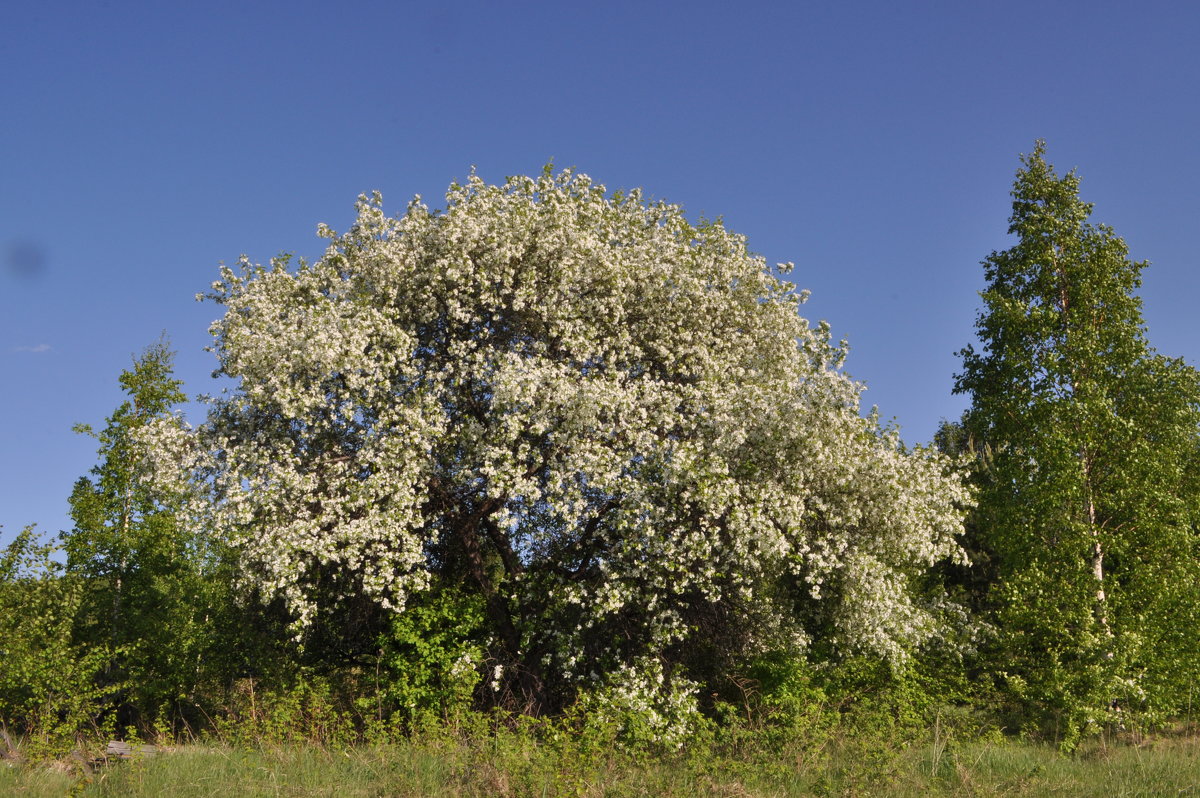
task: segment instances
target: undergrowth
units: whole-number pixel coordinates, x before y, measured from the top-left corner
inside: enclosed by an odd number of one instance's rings
[[[580,708],[553,719],[464,711],[418,718],[406,726],[371,724],[339,702],[328,684],[316,680],[283,693],[255,693],[248,684],[238,694],[239,707],[206,730],[192,735],[146,729],[140,736],[160,752],[108,763],[102,759],[104,737],[82,738],[71,753],[52,759],[33,759],[23,740],[8,738],[9,754],[0,770],[0,795],[57,796],[512,796],[623,796],[1046,795],[1078,796],[1200,794],[1200,735],[1185,725],[1147,737],[1112,731],[1065,753],[1051,742],[1010,737],[967,709],[941,706],[926,716],[893,695],[876,695],[855,703],[809,701],[789,708],[726,705],[683,746],[634,745],[623,739],[618,726]]]

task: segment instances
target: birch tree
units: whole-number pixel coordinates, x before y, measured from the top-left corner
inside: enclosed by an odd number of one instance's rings
[[[157,421],[176,420],[172,409],[186,400],[181,381],[173,375],[174,354],[165,338],[147,348],[118,379],[127,396],[98,432],[87,425],[78,425],[75,430],[94,436],[99,444],[97,465],[76,483],[69,500],[73,528],[62,534],[67,574],[85,587],[74,625],[75,639],[92,647],[106,646],[112,656],[102,676],[105,684],[124,684],[115,699],[122,705],[122,722],[131,721],[133,712],[141,712],[140,720],[152,719],[167,695],[171,701],[193,690],[201,674],[203,657],[213,649],[212,603],[221,586],[203,576],[211,558],[202,542],[207,535],[193,534],[178,524],[173,498],[155,489],[147,477],[151,463],[139,441],[139,433]]]
[[[1002,665],[1012,694],[1067,739],[1127,708],[1166,710],[1180,700],[1178,688],[1195,674],[1198,586],[1196,564],[1194,470],[1200,393],[1194,369],[1159,355],[1149,346],[1137,291],[1145,263],[1130,260],[1126,245],[1110,228],[1088,222],[1093,207],[1079,198],[1076,173],[1057,176],[1040,141],[1016,175],[1009,229],[1017,243],[983,261],[987,284],[976,326],[981,348],[966,347],[955,391],[972,395],[965,426],[989,462],[978,474],[982,486],[976,534],[999,563],[990,597],[1003,639]]]

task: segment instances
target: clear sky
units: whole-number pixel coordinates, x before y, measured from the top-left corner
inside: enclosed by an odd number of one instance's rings
[[[242,253],[263,262],[279,252],[318,255],[317,222],[345,230],[357,195],[377,188],[394,214],[417,192],[435,205],[449,183],[475,167],[489,181],[539,170],[546,162],[575,167],[612,188],[643,187],[650,196],[681,204],[691,218],[720,216],[769,261],[795,261],[794,281],[813,292],[805,313],[850,340],[849,373],[868,384],[864,400],[898,422],[908,442],[928,442],[941,418],[957,418],[966,400],[950,395],[957,351],[972,340],[984,256],[1007,245],[1008,194],[1020,154],[1045,137],[1049,159],[1061,172],[1077,166],[1096,221],[1112,225],[1138,259],[1151,260],[1143,290],[1151,343],[1161,352],[1200,363],[1196,229],[1200,195],[1200,5],[1180,2],[707,2],[356,2],[48,2],[6,3],[0,38],[0,515],[2,543],[30,522],[53,533],[69,525],[66,500],[74,481],[95,463],[95,441],[70,432],[74,422],[100,424],[122,399],[116,376],[165,330],[178,351],[177,370],[190,394],[213,390],[207,328],[220,309],[192,298]]]

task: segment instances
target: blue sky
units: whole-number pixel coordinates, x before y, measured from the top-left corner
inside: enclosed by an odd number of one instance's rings
[[[795,261],[794,281],[813,292],[806,313],[850,340],[849,372],[869,385],[864,401],[899,423],[908,442],[928,441],[941,417],[958,417],[966,400],[950,395],[957,350],[972,340],[984,256],[1007,245],[1008,193],[1019,158],[1041,137],[1060,172],[1077,166],[1084,196],[1149,267],[1142,292],[1151,341],[1159,351],[1200,364],[1200,336],[1194,308],[1200,285],[1194,234],[1200,211],[1200,6],[1186,3],[1032,2],[697,2],[516,3],[9,3],[0,32],[0,346],[0,539],[33,522],[51,533],[66,527],[70,486],[95,463],[95,441],[71,433],[74,422],[100,424],[122,399],[116,377],[165,330],[178,351],[177,370],[190,394],[213,390],[207,328],[220,308],[192,299],[215,278],[218,261],[321,252],[316,223],[346,228],[356,195],[378,189],[395,213],[417,192],[433,201],[473,166],[490,182],[555,164],[576,167],[612,188],[643,187],[649,195],[682,204],[691,218],[720,216],[769,261]]]

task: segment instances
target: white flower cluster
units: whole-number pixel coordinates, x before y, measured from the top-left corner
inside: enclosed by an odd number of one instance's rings
[[[508,596],[524,655],[577,684],[596,668],[631,668],[690,635],[689,606],[735,599],[745,605],[781,577],[824,606],[840,644],[894,654],[932,632],[932,619],[910,596],[906,583],[913,571],[955,556],[967,490],[943,458],[929,451],[908,452],[858,412],[860,387],[839,371],[845,348],[831,344],[827,325],[812,328],[797,312],[806,297],[746,249],[746,242],[717,223],[692,226],[675,205],[645,203],[639,193],[615,194],[570,171],[491,186],[476,177],[450,188],[445,211],[432,212],[417,199],[399,219],[384,216],[379,196],[360,199],[358,221],[346,235],[320,229],[331,243],[316,264],[224,267],[211,295],[227,309],[212,329],[222,372],[241,381],[239,389],[213,400],[208,421],[194,432],[168,422],[157,427],[159,474],[181,491],[191,485],[193,520],[231,540],[244,555],[244,575],[266,594],[284,596],[304,625],[333,584],[369,594],[396,611],[427,585],[441,544],[501,559],[504,576],[477,567],[471,576]],[[622,642],[603,642],[620,625]]]
[[[653,657],[641,657],[620,665],[595,684],[587,695],[586,703],[593,712],[593,720],[615,729],[622,738],[633,740],[638,738],[651,739],[666,747],[680,749],[692,735],[698,716],[696,697],[698,685],[682,677],[667,678],[660,660]]]

